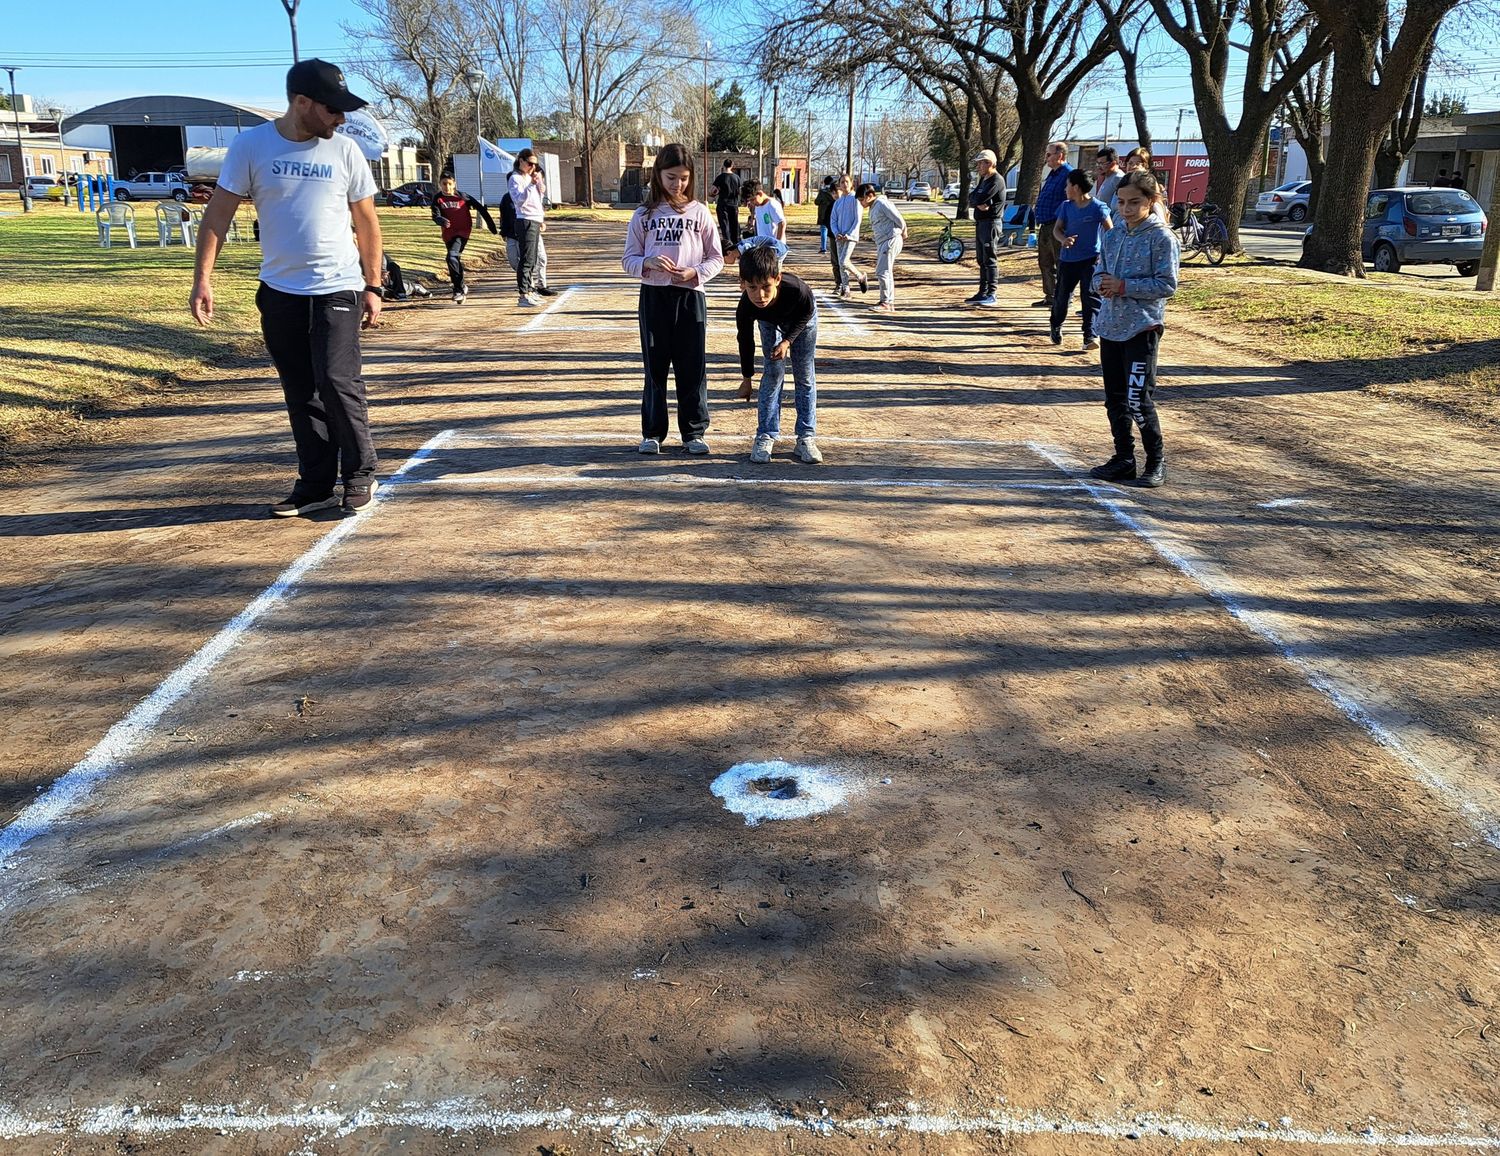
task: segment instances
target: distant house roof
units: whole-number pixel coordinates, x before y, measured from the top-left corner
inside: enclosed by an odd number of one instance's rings
[[[63,123],[64,134],[84,125],[216,126],[248,128],[275,119],[281,113],[246,105],[188,96],[154,95],[127,98],[99,105],[68,116]]]

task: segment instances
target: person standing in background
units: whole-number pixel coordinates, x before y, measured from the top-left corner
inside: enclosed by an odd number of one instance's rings
[[[824,180],[815,200],[817,212],[817,223],[820,234],[820,255],[826,255],[829,250],[829,215],[836,199],[834,190],[835,182],[833,176],[827,176]]]
[[[881,312],[895,313],[894,266],[907,238],[907,221],[883,193],[872,189],[862,204],[868,214],[872,236],[877,248],[876,274],[879,291],[879,300],[875,308]]]
[[[514,227],[518,256],[517,270],[518,306],[533,307],[539,304],[537,296],[537,269],[541,232],[544,227],[544,178],[532,148],[524,148],[517,154],[508,183],[516,218]]]
[[[741,201],[741,181],[733,171],[732,161],[724,160],[723,171],[714,179],[712,196],[716,201],[716,216],[722,244],[726,251],[739,245],[741,238],[741,229],[738,214]]]
[[[1059,246],[1054,234],[1054,225],[1060,206],[1066,199],[1067,176],[1073,170],[1066,160],[1068,148],[1066,142],[1054,141],[1048,145],[1045,162],[1049,171],[1037,195],[1035,211],[1038,245],[1038,263],[1042,280],[1043,298],[1033,302],[1033,306],[1050,308],[1056,293]]]
[[[1003,210],[1006,193],[1005,185],[997,170],[997,158],[993,150],[983,149],[976,158],[975,165],[979,179],[969,194],[969,204],[974,213],[976,234],[976,260],[979,267],[980,281],[978,291],[964,303],[989,307],[996,305],[996,290],[998,282],[998,263],[995,244],[995,228],[997,219]]]
[[[833,234],[835,256],[834,261],[837,295],[841,298],[849,298],[851,281],[857,280],[861,292],[867,291],[867,276],[852,264],[852,256],[857,243],[862,220],[864,199],[874,188],[873,184],[862,183],[856,192],[846,193],[836,201],[830,216],[830,228]],[[845,177],[840,188],[849,187],[849,178]]]

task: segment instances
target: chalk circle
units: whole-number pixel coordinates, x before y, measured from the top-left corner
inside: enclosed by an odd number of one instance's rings
[[[800,819],[828,811],[844,802],[858,790],[830,768],[796,765],[776,760],[766,762],[737,764],[718,776],[710,786],[711,793],[723,800],[726,810],[744,816],[747,825],[753,826],[764,820]]]

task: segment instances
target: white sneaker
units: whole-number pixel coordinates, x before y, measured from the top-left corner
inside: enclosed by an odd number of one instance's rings
[[[803,462],[809,464],[817,464],[823,462],[823,456],[817,446],[813,437],[809,436],[799,439],[796,444],[796,456]]]
[[[758,435],[754,440],[750,456],[750,462],[758,464],[764,464],[770,461],[774,447],[774,439],[769,435]]]
[[[517,303],[518,307],[534,307],[538,304],[537,300],[533,297],[523,295],[518,297]]]
[[[466,291],[458,291],[453,294],[453,303],[457,305],[462,305],[466,299]]]
[[[659,439],[647,437],[642,439],[638,446],[638,453],[645,454],[659,454],[661,451],[661,443]]]
[[[701,437],[695,437],[685,443],[685,448],[689,454],[698,455],[705,455],[710,452],[710,448],[706,440]]]

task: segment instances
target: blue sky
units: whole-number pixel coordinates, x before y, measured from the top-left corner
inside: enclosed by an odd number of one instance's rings
[[[119,0],[69,0],[61,8],[24,0],[12,5],[0,33],[0,65],[18,64],[17,89],[76,110],[124,96],[158,93],[201,95],[273,108],[283,106],[282,81],[290,56],[288,24],[279,0],[212,0],[189,9],[168,7],[184,14],[183,27],[193,34],[164,44],[161,20],[136,8],[122,21]],[[350,0],[303,0],[298,33],[303,55],[322,55],[342,64],[349,56],[343,22],[362,23],[363,16]],[[1439,79],[1433,86],[1466,94],[1472,110],[1500,108],[1500,30],[1476,37],[1470,29],[1461,50],[1475,71],[1463,80]],[[1169,53],[1149,74],[1145,83],[1153,130],[1159,139],[1172,137],[1178,108],[1191,107],[1189,79],[1177,56]],[[1080,134],[1097,134],[1107,101],[1111,107],[1111,136],[1118,116],[1125,116],[1125,135],[1131,135],[1123,86],[1104,78],[1078,99],[1073,128]],[[876,91],[860,103],[871,118],[884,114],[925,115],[923,103]],[[716,21],[741,30],[746,26],[733,16],[739,4],[714,5]],[[754,74],[748,66],[716,68],[718,78]],[[1194,136],[1195,121],[1187,116],[1183,135]],[[765,8],[743,4],[747,17]],[[788,108],[788,115],[800,117],[800,108]]]

